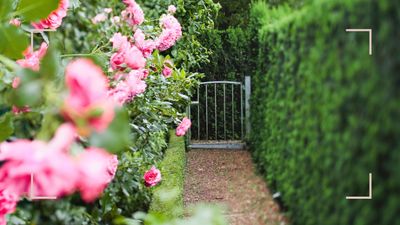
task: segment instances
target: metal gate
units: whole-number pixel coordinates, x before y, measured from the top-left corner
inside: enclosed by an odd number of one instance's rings
[[[250,128],[248,120],[249,116],[250,78],[246,76],[245,83],[232,81],[215,81],[201,82],[188,110],[188,114],[192,122],[192,127],[188,136],[189,148],[199,148],[203,149],[212,148],[237,149],[241,149],[245,148],[245,138]]]

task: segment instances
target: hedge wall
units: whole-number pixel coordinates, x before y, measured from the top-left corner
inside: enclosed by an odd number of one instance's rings
[[[183,216],[183,199],[184,179],[186,160],[186,153],[184,137],[178,137],[175,135],[175,131],[171,131],[168,149],[167,149],[163,160],[159,165],[162,176],[162,183],[156,187],[153,193],[153,199],[150,208],[150,212],[170,219],[173,218],[178,218]]]
[[[400,43],[400,2],[388,0],[375,1],[369,0],[317,0],[309,2],[300,9],[294,10],[284,5],[273,8],[261,2],[255,3],[252,8],[252,15],[262,23],[259,33],[259,52],[257,72],[253,78],[252,115],[252,128],[251,141],[254,157],[274,191],[281,191],[283,203],[288,207],[291,223],[303,225],[385,225],[400,224],[400,102]],[[373,28],[373,56],[368,55],[368,33],[346,33],[345,28]],[[373,175],[373,200],[345,200],[347,195],[368,195],[368,175],[371,171]]]

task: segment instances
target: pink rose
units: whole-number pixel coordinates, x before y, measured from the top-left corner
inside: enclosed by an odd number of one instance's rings
[[[114,100],[117,104],[121,105],[121,106],[126,103],[132,101],[135,96],[144,92],[146,88],[147,84],[143,80],[146,74],[147,70],[143,69],[139,70],[132,70],[129,74],[125,75],[119,75],[120,77],[124,77],[124,80],[120,80],[117,84],[113,89],[109,90],[109,97]]]
[[[157,42],[158,46],[157,47],[160,51],[164,51],[168,49],[174,45],[178,39],[180,39],[182,35],[181,27],[179,23],[172,15],[167,15],[169,16],[164,16],[161,20],[163,28],[161,35],[157,38]]]
[[[9,22],[10,24],[16,26],[16,27],[20,27],[21,25],[21,21],[19,19],[15,18],[13,20],[12,18]]]
[[[110,89],[108,94],[111,100],[112,100],[117,104],[120,106],[132,100],[133,96],[131,95],[131,91],[128,85],[125,81],[120,81],[116,86],[115,88],[111,89]]]
[[[108,14],[112,12],[112,8],[104,8],[104,10],[103,11]]]
[[[127,37],[122,35],[120,34],[122,33],[115,33],[111,39],[110,40],[113,44],[113,49],[117,50],[121,50],[124,51],[130,47],[130,44]]]
[[[31,110],[29,106],[18,107],[16,106],[12,106],[12,112],[16,115],[22,114],[25,113],[32,111]]]
[[[118,166],[119,163],[118,158],[116,155],[112,155],[109,159],[108,170],[108,176],[109,174],[107,181],[107,183],[109,183],[114,179]]]
[[[134,97],[135,96],[144,92],[147,86],[145,82],[145,81],[142,80],[143,75],[143,71],[141,70],[132,70],[128,75],[128,76],[126,79],[126,81],[129,87],[130,87],[131,93]]]
[[[141,29],[139,28],[135,31],[134,36],[135,44],[143,45],[142,44],[144,43],[145,39],[145,35]]]
[[[104,13],[100,13],[98,14],[91,20],[93,24],[97,24],[106,20],[107,19],[107,15]]]
[[[133,0],[124,0],[124,2],[127,6],[127,7],[121,14],[124,19],[129,25],[133,26],[137,25],[141,25],[144,21],[144,14],[140,6]]]
[[[150,170],[146,171],[143,177],[145,182],[145,185],[148,187],[152,187],[158,184],[161,180],[162,179],[160,170],[159,170],[154,166],[152,166]]]
[[[160,19],[160,25],[162,26],[163,30],[161,34],[157,39],[156,41],[157,43],[157,47],[160,51],[164,51],[168,49],[173,46],[176,42],[176,41],[180,39],[182,35],[182,30],[181,26],[179,22],[174,16],[170,15],[163,15]]]
[[[23,54],[25,57],[26,58],[22,59],[16,61],[21,67],[28,68],[35,71],[39,71],[40,67],[40,61],[45,55],[47,51],[48,47],[48,45],[44,42],[43,42],[40,47],[39,50],[35,51],[30,47],[29,47],[25,50]]]
[[[146,60],[143,54],[151,54],[154,49],[156,45],[152,43],[152,46],[148,46],[149,42],[144,40],[144,34],[139,31],[135,33],[135,38],[137,43],[141,43],[136,46],[131,44],[126,36],[122,36],[120,33],[116,33],[110,40],[113,44],[113,49],[117,49],[117,52],[113,54],[110,60],[110,65],[113,70],[123,70],[125,66],[127,66],[134,70],[140,69],[144,68],[146,64]],[[137,48],[138,45],[142,49]]]
[[[127,5],[128,6],[130,6],[136,4],[136,1],[134,0],[123,0],[123,3]]]
[[[170,14],[174,14],[176,11],[176,7],[174,5],[170,5],[168,8],[168,13]]]
[[[179,136],[184,136],[189,128],[191,127],[191,122],[189,118],[186,117],[185,116],[180,124],[176,129],[176,135]]]
[[[21,78],[19,77],[15,77],[12,82],[12,88],[16,89],[20,84],[21,82]]]
[[[147,40],[141,45],[137,47],[142,51],[144,57],[147,58],[151,55],[156,48],[157,47],[157,43],[155,41],[151,40]]]
[[[173,71],[170,67],[166,66],[164,66],[164,68],[162,72],[163,76],[167,78],[168,77],[170,77]]]
[[[0,225],[6,225],[6,221],[5,216],[6,214],[10,214],[14,212],[15,211],[18,199],[18,196],[13,194],[12,194],[6,190],[2,189],[0,189]]]
[[[167,29],[171,29],[177,32],[175,33],[178,34],[181,32],[181,26],[179,22],[174,16],[170,15],[163,15],[160,19],[160,23],[163,28]]]
[[[110,61],[110,65],[113,70],[119,70],[123,69],[123,65],[125,61],[125,53],[122,51],[118,51],[111,56]]]
[[[66,70],[66,84],[69,89],[69,94],[64,102],[63,111],[64,116],[78,126],[78,130],[79,134],[85,136],[89,135],[92,129],[93,129],[99,132],[104,131],[112,121],[114,117],[114,107],[111,101],[109,101],[107,91],[108,82],[100,67],[96,65],[91,61],[87,59],[78,59],[68,64]]]
[[[125,61],[128,66],[133,70],[140,69],[144,68],[146,64],[146,60],[143,55],[141,51],[135,46],[132,46],[125,54]]]
[[[19,140],[9,143],[4,141],[0,146],[0,161],[5,161],[0,170],[0,188],[5,188],[19,196],[26,195],[33,191],[35,196],[44,196],[57,197],[74,192],[76,181],[79,179],[75,164],[70,156],[66,153],[60,150],[51,148],[45,143],[41,141]],[[34,175],[33,183],[31,183],[31,174]]]
[[[173,46],[176,42],[175,31],[171,29],[167,29],[163,30],[159,37],[158,37],[156,41],[158,50],[163,51],[167,50]]]
[[[156,46],[157,44],[152,40],[145,40],[145,36],[141,29],[138,28],[135,33],[134,36],[135,44],[142,52],[144,57],[147,58],[151,55],[157,46]]]
[[[149,73],[150,72],[146,69],[143,70],[142,79],[146,79],[148,77]]]
[[[78,137],[76,128],[71,124],[67,123],[63,123],[57,130],[53,138],[49,143],[48,146],[49,148],[54,150],[55,151],[62,151],[66,153],[68,153],[70,149],[70,146],[74,143],[77,138]]]
[[[88,148],[82,153],[78,156],[77,160],[78,166],[80,172],[79,178],[78,187],[81,193],[82,199],[87,202],[91,202],[98,198],[112,179],[115,173],[118,162],[115,157],[116,156],[110,154],[106,151],[102,149],[96,148]]]
[[[76,135],[73,127],[69,124],[64,124],[58,129],[54,138],[48,143],[40,141],[20,140],[13,142],[4,142],[0,144],[0,161],[4,162],[0,170],[0,190],[7,189],[11,193],[15,193],[16,198],[33,193],[35,197],[41,196],[50,197],[57,197],[72,193],[77,190],[81,191],[82,199],[88,202],[92,201],[100,195],[109,182],[114,178],[118,165],[118,161],[117,156],[110,154],[103,149],[95,148],[89,148],[75,158],[72,158],[69,154],[70,147],[75,140]],[[0,193],[0,222],[5,211],[2,207],[13,208],[3,202],[1,190]],[[31,183],[31,175],[34,174],[33,181]],[[67,140],[62,140],[63,136]]]
[[[36,23],[35,22],[31,24],[37,29],[57,29],[62,24],[62,20],[67,14],[68,7],[69,5],[69,1],[67,0],[61,0],[59,4],[59,7],[50,14],[47,18],[40,21]]]

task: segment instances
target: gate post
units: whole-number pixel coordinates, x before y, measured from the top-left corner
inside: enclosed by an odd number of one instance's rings
[[[190,100],[190,103],[188,105],[186,110],[187,116],[190,120],[192,120],[191,115],[191,106],[192,102]],[[190,128],[188,131],[188,135],[186,135],[186,143],[189,147],[191,143],[190,144],[192,133]]]
[[[246,133],[246,137],[248,136],[251,130],[250,119],[250,105],[251,87],[251,77],[249,76],[245,76],[245,123]]]

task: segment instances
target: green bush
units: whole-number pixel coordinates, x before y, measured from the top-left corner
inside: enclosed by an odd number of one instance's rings
[[[163,160],[159,165],[162,176],[162,183],[156,187],[153,193],[153,198],[150,207],[150,213],[162,215],[167,218],[177,218],[183,216],[183,198],[184,178],[184,174],[186,162],[186,157],[184,137],[177,137],[172,130],[170,133],[170,141]]]
[[[210,57],[210,62],[204,63],[202,67],[199,71],[202,73],[206,74],[206,80],[227,80],[240,81],[244,80],[244,76],[247,76],[253,73],[255,66],[254,58],[244,57],[248,52],[253,50],[251,45],[249,43],[255,33],[248,32],[248,29],[238,28],[229,28],[225,30],[210,30],[205,35],[209,40],[207,47],[213,51],[213,53]]]
[[[66,224],[70,225],[93,224],[110,224],[116,219],[123,217],[131,217],[136,211],[148,211],[152,196],[152,189],[145,187],[143,180],[143,173],[153,165],[157,165],[163,158],[167,143],[168,130],[176,127],[179,119],[184,117],[184,112],[192,94],[192,90],[198,84],[199,74],[187,72],[178,65],[172,76],[167,79],[160,75],[164,61],[170,59],[177,62],[167,54],[171,52],[161,54],[157,50],[151,57],[152,70],[146,80],[147,87],[145,93],[135,96],[135,100],[125,106],[127,112],[125,116],[117,114],[116,118],[125,118],[122,124],[112,125],[112,129],[117,135],[113,136],[106,133],[94,135],[87,141],[108,149],[113,149],[118,146],[120,150],[118,154],[119,163],[118,170],[113,181],[98,200],[90,204],[85,204],[78,195],[69,196],[55,201],[41,201],[31,202],[26,199],[21,200],[16,213],[10,216],[10,224]],[[104,71],[108,71],[111,44],[109,40],[116,31],[122,31],[132,36],[132,29],[113,24],[109,19],[99,24],[94,24],[90,21],[96,14],[102,12],[107,6],[113,9],[109,16],[120,15],[121,10],[125,7],[121,0],[105,1],[81,1],[73,0],[68,15],[59,30],[48,36],[44,34],[37,34],[34,38],[35,44],[50,39],[52,43],[63,50],[57,65],[57,73],[53,74],[61,85],[64,81],[64,66],[74,57],[89,57],[93,59],[103,67]],[[46,110],[42,109],[17,116],[10,122],[10,114],[11,106],[4,97],[11,86],[13,75],[3,63],[4,59],[0,64],[0,141],[11,136],[21,138],[32,139],[38,136],[45,139],[52,135],[59,123],[58,108],[54,110]],[[168,5],[159,7],[156,0],[151,2],[160,8],[144,8],[146,16],[156,13],[166,12]],[[157,28],[159,20],[148,20],[144,29]],[[205,15],[206,19],[199,20],[197,25],[205,23],[211,26],[212,20]],[[209,7],[210,1],[205,5],[198,11],[214,11]],[[58,100],[57,94],[58,88],[49,95]],[[0,25],[9,23],[9,19],[1,18]],[[196,11],[194,6],[187,6],[188,12]],[[178,11],[182,11],[184,2],[179,2]],[[28,37],[22,31],[22,35],[28,44]],[[179,52],[183,47],[174,47],[175,51]],[[191,33],[194,39],[198,37]],[[46,87],[53,88],[46,83]],[[106,73],[111,77],[112,73]]]
[[[138,4],[142,6],[147,18],[158,18],[165,13],[169,5],[175,5],[177,9],[176,16],[182,26],[183,36],[176,45],[165,53],[172,55],[177,66],[192,71],[199,69],[201,64],[209,61],[209,56],[212,52],[207,47],[208,39],[199,38],[208,31],[214,29],[214,21],[221,6],[215,3],[211,0],[165,0],[161,1],[157,0],[137,0]],[[59,35],[65,52],[70,53],[75,53],[80,52],[96,54],[105,46],[108,46],[109,38],[118,29],[109,21],[103,22],[109,24],[108,26],[98,25],[93,25],[91,19],[105,8],[114,8],[113,16],[120,16],[120,12],[124,7],[121,0],[112,0],[108,1],[102,0],[90,0],[86,1],[74,0],[71,4],[75,9],[70,11],[69,16],[65,19],[63,27],[63,34]],[[147,21],[153,25],[157,25],[159,21]],[[101,54],[97,54],[98,58],[105,58]],[[99,33],[105,34],[99,37]]]
[[[216,3],[217,2],[222,6],[215,23],[218,29],[225,30],[231,27],[244,27],[248,25],[249,15],[248,11],[249,9],[251,0],[237,0],[233,1],[229,0],[216,0]]]
[[[357,0],[315,0],[308,3],[300,9],[292,9],[284,5],[273,8],[261,2],[254,4],[252,10],[253,18],[260,21],[262,25],[259,32],[259,52],[257,72],[253,78],[252,113],[252,128],[251,141],[254,158],[274,190],[281,192],[284,204],[288,207],[292,224],[311,225],[387,225],[400,224],[400,163],[400,125],[396,122],[400,116],[400,80],[398,73],[400,66],[400,45],[398,44],[400,16],[400,2],[385,0],[379,1]],[[371,171],[373,175],[373,199],[368,201],[346,200],[345,197],[351,195],[368,195],[368,175]],[[373,28],[373,56],[368,56],[368,33],[348,33],[344,31],[348,28]]]

